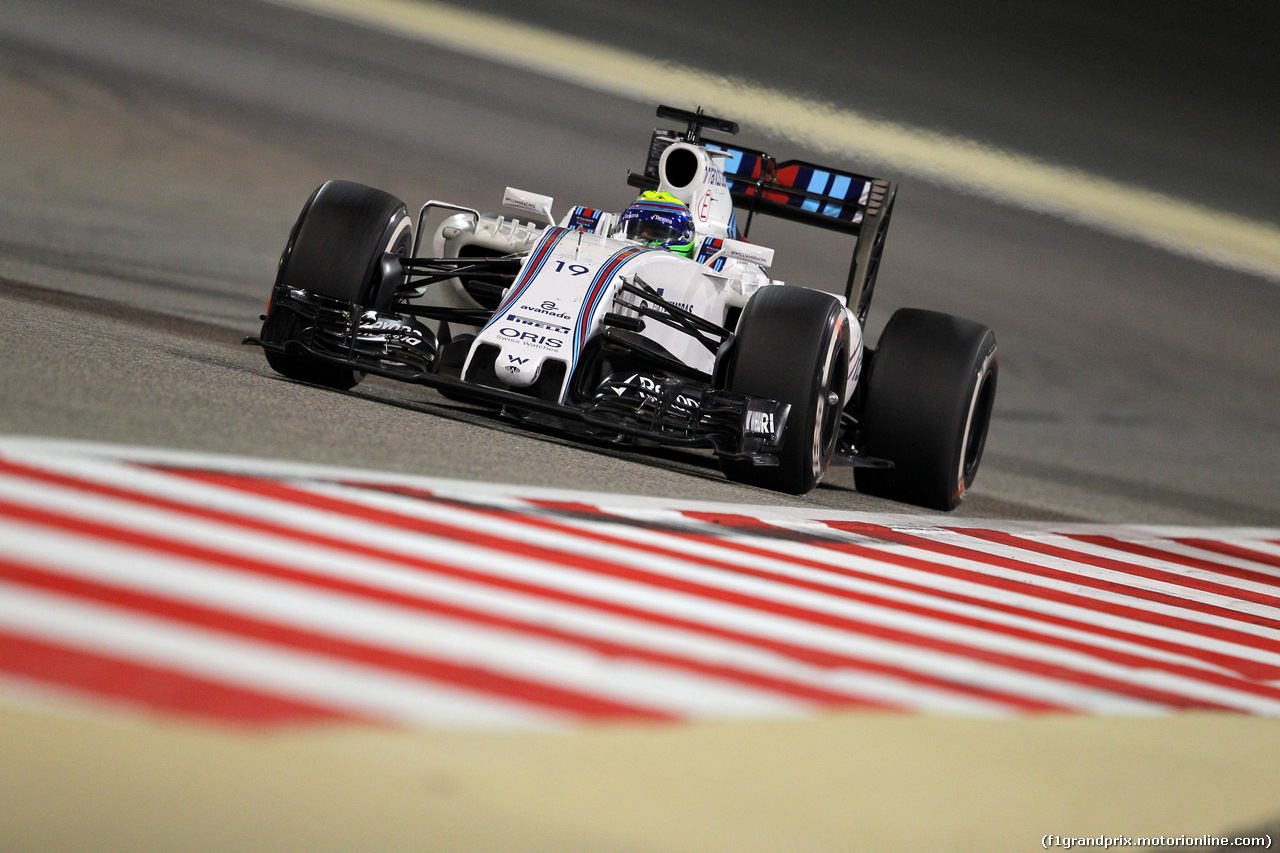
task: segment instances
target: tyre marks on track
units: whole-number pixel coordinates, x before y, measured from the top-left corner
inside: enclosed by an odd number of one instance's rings
[[[356,720],[432,727],[557,727],[595,721],[671,721],[864,709],[996,716],[1044,712],[1150,714],[1189,708],[1280,715],[1280,530],[1054,525],[712,505],[554,492],[318,467],[58,442],[0,439],[0,695],[117,705],[245,726]]]

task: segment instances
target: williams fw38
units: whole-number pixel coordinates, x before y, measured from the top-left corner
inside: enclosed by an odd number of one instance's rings
[[[859,491],[942,510],[958,506],[979,468],[994,398],[998,365],[994,333],[979,323],[927,310],[902,308],[889,319],[874,350],[865,347],[863,333],[895,197],[895,184],[801,161],[784,161],[722,140],[738,131],[735,122],[664,106],[656,114],[681,129],[653,131],[643,172],[627,179],[641,194],[620,214],[576,206],[555,218],[549,197],[507,188],[504,216],[434,199],[423,206],[415,223],[402,201],[384,191],[345,181],[327,181],[308,198],[284,248],[259,337],[245,340],[262,347],[270,366],[288,378],[348,390],[368,373],[433,387],[451,398],[499,407],[509,417],[591,441],[709,448],[730,480],[799,495],[814,489],[832,465],[852,466]],[[750,224],[757,215],[770,215],[851,235],[852,260],[839,295],[770,279],[774,250],[746,241]]]

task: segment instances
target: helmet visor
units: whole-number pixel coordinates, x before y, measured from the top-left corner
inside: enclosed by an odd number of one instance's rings
[[[643,210],[632,209],[623,215],[621,224],[623,235],[628,239],[649,246],[672,249],[683,248],[693,240],[693,231],[688,216],[665,211]]]
[[[648,245],[670,246],[687,242],[683,230],[676,227],[671,224],[654,219],[637,217],[624,222],[624,235],[629,239]]]

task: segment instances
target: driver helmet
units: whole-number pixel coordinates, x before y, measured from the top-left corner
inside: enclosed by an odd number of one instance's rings
[[[619,226],[624,237],[652,248],[659,248],[692,257],[695,243],[693,218],[687,205],[670,193],[658,191],[645,191],[619,216]]]

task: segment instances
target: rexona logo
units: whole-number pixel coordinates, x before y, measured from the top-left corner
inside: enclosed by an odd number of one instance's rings
[[[508,314],[506,319],[510,322],[542,329],[552,332],[563,334],[568,334],[571,330],[570,328],[514,314]]]
[[[516,340],[529,345],[553,349],[559,349],[564,344],[562,340],[551,336],[539,334],[531,330],[523,330],[510,327],[499,328],[499,334],[509,339]]]
[[[639,374],[635,374],[611,387],[611,390],[619,396],[623,396],[629,391],[637,391],[649,398],[654,398],[660,393],[661,387],[658,382],[647,376]]]
[[[641,374],[635,374],[625,381],[627,385],[638,385],[642,390],[653,393],[660,392],[660,387],[658,383],[649,377]]]

